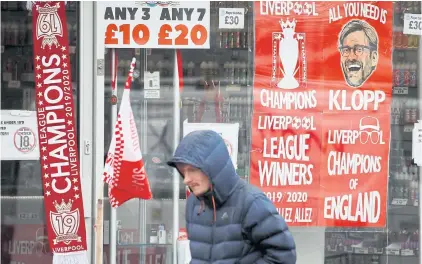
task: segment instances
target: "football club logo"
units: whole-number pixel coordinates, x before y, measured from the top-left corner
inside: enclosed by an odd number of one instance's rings
[[[43,38],[41,46],[44,49],[46,45],[51,48],[54,44],[57,48],[59,45],[56,35],[57,36],[63,37],[63,28],[61,20],[57,12],[59,7],[60,7],[60,3],[56,3],[55,5],[51,6],[47,3],[42,7],[38,5],[36,7],[39,14],[37,21],[36,28],[36,33],[37,39]]]
[[[76,234],[79,228],[79,224],[80,214],[79,209],[73,210],[72,212],[72,205],[73,201],[71,199],[67,204],[62,198],[62,202],[58,205],[57,201],[52,202],[55,207],[57,212],[50,212],[50,221],[53,229],[56,235],[56,239],[53,239],[54,244],[57,244],[61,242],[65,243],[67,245],[72,241],[81,242],[81,237]]]

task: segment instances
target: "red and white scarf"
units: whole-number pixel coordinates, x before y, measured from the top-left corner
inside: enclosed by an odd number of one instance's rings
[[[79,264],[88,262],[86,252],[87,248],[85,224],[78,153],[76,123],[69,51],[65,3],[52,1],[44,2],[35,1],[29,3],[28,7],[32,7],[33,23],[33,42],[37,115],[40,157],[44,195],[44,203],[49,242],[53,253],[53,263]]]
[[[152,194],[146,173],[140,146],[138,134],[135,121],[130,102],[130,90],[136,59],[133,58],[123,94],[114,132],[106,160],[103,177],[104,181],[109,184],[109,198],[112,207],[117,207],[121,205],[125,202],[133,198],[148,199],[152,199]]]

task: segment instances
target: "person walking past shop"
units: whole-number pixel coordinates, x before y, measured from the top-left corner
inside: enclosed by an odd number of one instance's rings
[[[192,193],[187,200],[186,213],[186,224],[192,260],[191,264],[208,263],[241,264],[254,263],[258,264],[269,263],[296,264],[296,249],[294,240],[284,220],[278,213],[272,203],[262,191],[240,179],[236,172],[224,141],[220,135],[213,131],[204,130],[189,133],[181,141],[168,165],[177,168],[183,178],[184,182],[190,189]]]

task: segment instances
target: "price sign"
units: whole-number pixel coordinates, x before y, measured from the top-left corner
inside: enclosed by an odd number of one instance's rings
[[[39,155],[36,112],[34,111],[8,110],[1,110],[0,133],[0,140],[2,148],[0,156],[1,160],[39,160]]]
[[[184,49],[209,49],[210,5],[209,1],[183,2],[172,2],[127,1],[105,2],[102,1],[97,3],[100,15],[98,23],[104,35],[104,43],[107,48],[161,48]]]
[[[21,84],[20,81],[16,80],[10,80],[8,83],[8,88],[20,88]]]
[[[356,247],[354,250],[356,254],[368,254],[368,248],[362,248]]]
[[[404,132],[407,133],[411,133],[413,130],[413,125],[405,125],[403,129]]]
[[[354,252],[353,247],[349,246],[344,246],[344,251],[349,253],[353,253]]]
[[[410,249],[402,249],[401,251],[401,255],[404,256],[414,256],[415,254],[414,250]]]
[[[408,94],[408,87],[393,87],[393,94],[401,95],[405,95]]]
[[[422,35],[422,15],[420,14],[405,14],[404,19],[404,23],[403,32],[404,34],[417,35]]]
[[[222,29],[243,29],[244,27],[244,17],[245,9],[243,8],[220,8],[219,11],[219,28]]]
[[[400,255],[400,249],[398,248],[386,248],[386,254],[388,255],[392,255],[396,256]]]
[[[408,201],[408,199],[394,198],[392,202],[392,205],[398,205],[403,206],[407,205]]]

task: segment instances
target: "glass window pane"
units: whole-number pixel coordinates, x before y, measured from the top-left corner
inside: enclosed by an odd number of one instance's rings
[[[130,95],[131,105],[138,132],[142,155],[153,196],[152,200],[144,200],[134,199],[127,202],[117,209],[118,232],[117,259],[125,258],[125,254],[130,251],[131,259],[148,258],[153,255],[157,254],[159,258],[167,263],[171,263],[172,259],[173,213],[173,172],[165,163],[173,153],[173,122],[174,118],[173,103],[173,89],[174,51],[162,49],[114,49],[106,49],[105,90],[105,151],[104,156],[106,157],[112,137],[112,106],[111,102],[112,94],[112,71],[117,71],[117,97],[118,101],[115,112],[119,110],[123,91],[131,60],[134,56],[137,60]],[[144,87],[148,85],[157,85],[149,83],[149,74],[159,71],[159,96],[145,93]],[[109,221],[110,211],[109,203],[105,203],[107,208],[104,214],[105,221]],[[109,246],[105,241],[104,250],[108,257]],[[160,240],[158,240],[158,229],[163,227],[166,233],[160,232]],[[117,64],[113,70],[113,55],[117,60]],[[118,237],[130,233],[126,240]],[[105,185],[104,194],[108,195],[108,185]],[[184,195],[184,190],[181,186],[180,195]],[[158,243],[162,246],[153,245]]]

